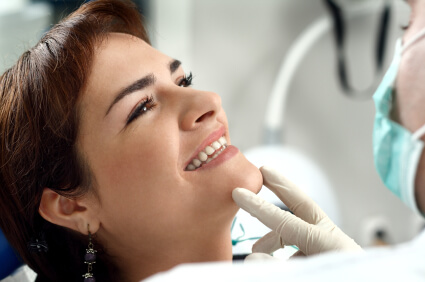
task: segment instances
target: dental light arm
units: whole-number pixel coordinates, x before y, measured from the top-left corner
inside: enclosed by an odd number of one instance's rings
[[[363,90],[355,90],[349,86],[345,66],[344,51],[344,34],[343,25],[338,27],[337,23],[342,21],[340,12],[338,19],[333,12],[333,19],[323,16],[312,23],[299,35],[291,46],[283,59],[274,84],[267,104],[264,125],[264,144],[279,144],[280,142],[289,88],[293,78],[297,71],[298,67],[306,55],[317,43],[324,35],[331,31],[334,22],[336,33],[341,36],[336,36],[337,46],[336,50],[337,54],[339,75],[341,84],[344,91],[352,97],[356,96],[364,97],[358,93],[366,93],[368,98],[373,91],[368,91],[376,86],[375,85]],[[378,77],[382,68],[390,16],[390,2],[386,0],[380,23],[376,49]],[[364,1],[358,5],[359,1],[353,1],[354,5],[347,6],[345,16],[348,19],[361,15],[374,12],[374,6],[379,1]],[[335,1],[328,1],[327,2],[332,3]]]
[[[280,143],[280,130],[282,127],[282,121],[285,114],[286,105],[288,94],[290,84],[296,71],[302,60],[311,48],[331,27],[331,22],[328,17],[322,17],[311,24],[294,42],[289,49],[283,60],[269,98],[266,110],[265,123],[265,144],[273,144]]]

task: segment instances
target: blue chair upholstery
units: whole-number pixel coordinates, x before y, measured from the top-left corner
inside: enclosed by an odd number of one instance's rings
[[[22,265],[22,263],[6,239],[4,235],[0,229],[0,280],[3,279],[11,274],[18,268]]]

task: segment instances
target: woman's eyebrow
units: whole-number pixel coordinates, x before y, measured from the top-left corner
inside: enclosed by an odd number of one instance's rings
[[[136,91],[141,90],[145,88],[154,84],[156,80],[156,77],[151,73],[134,82],[126,87],[120,91],[115,96],[115,98],[108,108],[106,112],[105,117],[106,117],[114,105],[117,103],[126,96]]]
[[[171,61],[169,65],[170,73],[172,74],[178,69],[181,64],[182,63],[178,60],[174,60],[172,61]]]
[[[134,92],[150,86],[154,84],[156,80],[156,77],[151,73],[136,81],[129,85],[123,89],[116,95],[115,94],[115,98],[108,108],[108,109],[105,114],[105,118],[106,117],[114,105],[117,103],[126,96],[133,93]],[[170,75],[171,74],[172,74],[180,67],[181,63],[179,60],[173,59],[169,64]]]

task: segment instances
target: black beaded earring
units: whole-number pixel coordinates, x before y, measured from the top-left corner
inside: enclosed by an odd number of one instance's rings
[[[88,270],[87,273],[83,275],[84,279],[84,282],[95,282],[96,280],[92,272],[93,271],[92,266],[95,262],[96,264],[96,253],[97,251],[93,249],[92,237],[89,228],[89,224],[88,226],[88,232],[89,240],[88,249],[86,249],[86,253],[84,257],[85,261],[85,262],[88,266]]]

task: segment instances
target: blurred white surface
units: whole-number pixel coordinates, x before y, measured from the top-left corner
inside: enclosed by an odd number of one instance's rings
[[[303,281],[344,282],[351,281],[355,282],[360,281],[407,281],[411,282],[424,281],[425,273],[425,258],[423,254],[425,250],[425,233],[422,233],[415,241],[393,248],[379,248],[371,249],[366,252],[346,253],[331,253],[286,261],[278,260],[253,261],[235,264],[227,263],[208,263],[186,264],[174,268],[169,271],[152,276],[144,281],[150,282],[169,281],[263,281],[269,282],[274,281]]]
[[[16,1],[17,3],[0,10],[0,73],[2,73],[16,62],[17,58],[25,51],[34,45],[45,31],[50,27],[51,15],[52,9],[48,4],[42,3],[29,4],[21,6],[17,4],[24,1]],[[0,3],[6,2],[6,0],[0,0]],[[8,3],[15,2],[13,1],[7,1]],[[0,9],[3,5],[5,4],[0,4]]]
[[[1,282],[32,282],[36,280],[37,274],[26,265],[24,265],[16,270],[13,274],[0,281]]]
[[[21,10],[25,8],[26,4],[27,6],[29,2],[29,0],[4,0],[0,1],[0,15],[5,14],[12,12],[16,12]]]

